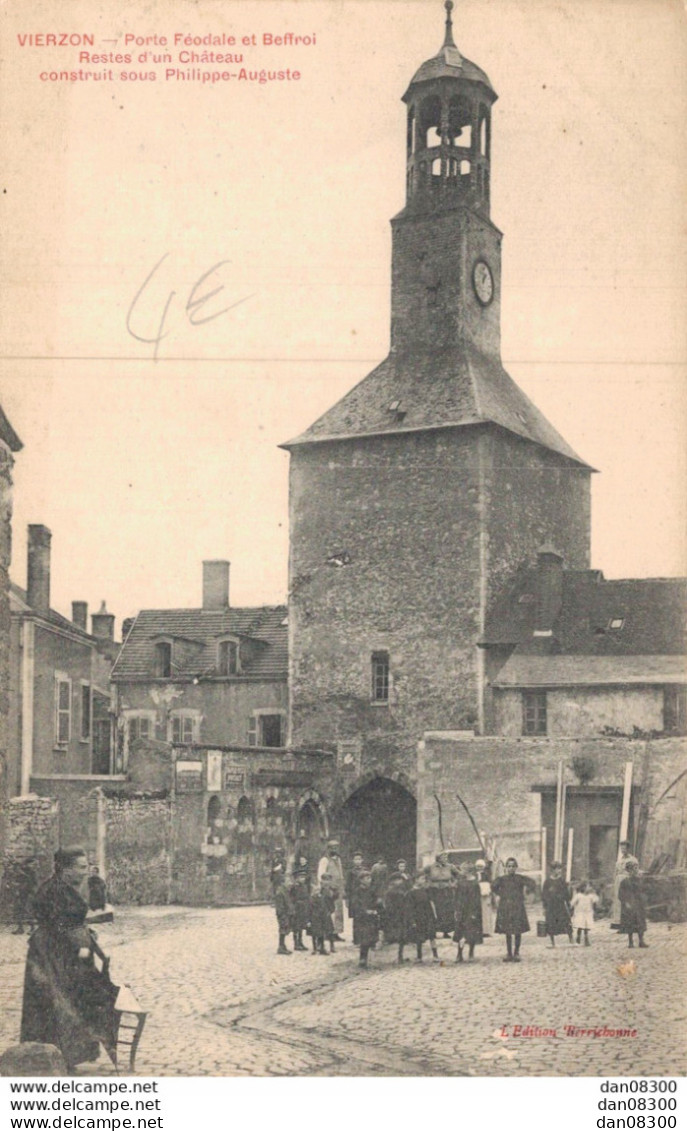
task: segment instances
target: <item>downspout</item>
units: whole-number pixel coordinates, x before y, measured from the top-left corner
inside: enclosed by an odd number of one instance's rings
[[[35,647],[35,625],[33,621],[26,619],[21,624],[22,646],[21,673],[21,771],[20,792],[23,797],[30,793],[30,781],[33,770],[34,693]]]

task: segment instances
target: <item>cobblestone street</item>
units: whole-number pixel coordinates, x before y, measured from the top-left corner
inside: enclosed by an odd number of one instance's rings
[[[129,983],[149,1015],[135,1067],[139,1075],[602,1075],[685,1074],[687,1041],[686,970],[687,925],[652,924],[647,937],[651,949],[628,951],[625,941],[600,921],[588,949],[560,940],[554,951],[532,931],[524,940],[522,964],[503,965],[503,939],[488,938],[473,963],[455,964],[455,946],[447,940],[439,941],[440,963],[396,965],[396,947],[382,947],[372,954],[370,970],[358,972],[357,954],[350,942],[341,945],[333,957],[277,956],[274,912],[268,907],[216,910],[169,907],[117,909],[116,922],[99,928],[99,942],[111,956],[113,981]],[[0,935],[0,1051],[18,1039],[26,938],[12,935],[5,926]],[[637,1029],[637,1037],[565,1036],[564,1026]],[[556,1031],[556,1036],[513,1037],[516,1025]],[[108,1060],[83,1071],[111,1073]],[[539,909],[531,908],[530,919],[534,926]]]

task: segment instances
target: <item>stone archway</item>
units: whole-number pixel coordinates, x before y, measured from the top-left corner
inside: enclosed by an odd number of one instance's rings
[[[417,803],[411,792],[399,782],[383,776],[375,776],[352,792],[339,809],[337,822],[343,846],[343,854],[347,860],[355,850],[361,851],[368,866],[381,856],[393,867],[397,859],[403,857],[413,866],[416,860],[417,846]]]

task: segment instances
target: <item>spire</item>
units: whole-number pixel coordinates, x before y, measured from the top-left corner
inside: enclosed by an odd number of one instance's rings
[[[452,0],[445,0],[444,6],[446,10],[445,33],[445,37],[443,47],[456,47],[453,36],[452,22],[452,18],[451,14],[454,6]]]

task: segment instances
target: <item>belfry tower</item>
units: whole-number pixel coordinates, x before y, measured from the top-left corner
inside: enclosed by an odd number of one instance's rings
[[[490,219],[492,109],[497,96],[485,72],[461,54],[454,40],[449,0],[443,46],[414,75],[405,94],[406,204],[392,222],[391,344],[387,358],[301,435],[284,445],[290,452],[290,615],[291,740],[294,746],[327,746],[339,753],[342,796],[356,793],[373,774],[401,783],[412,793],[417,743],[425,730],[484,729],[485,678],[478,643],[488,605],[544,542],[555,545],[569,568],[588,568],[590,532],[589,469],[505,372],[500,355],[501,234]]]

